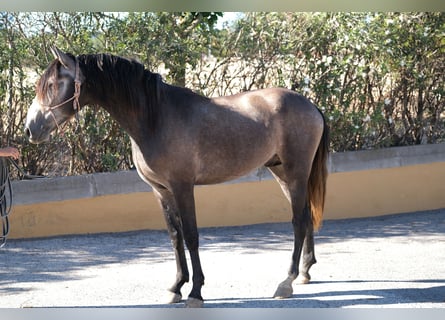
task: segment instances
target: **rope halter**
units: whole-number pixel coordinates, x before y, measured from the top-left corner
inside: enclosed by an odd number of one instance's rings
[[[73,108],[76,112],[80,111],[80,105],[79,101],[81,85],[82,83],[80,79],[80,71],[79,62],[77,58],[76,60],[75,70],[74,89],[74,93],[72,97],[56,105],[52,106],[46,106],[45,109],[47,109],[50,113],[54,120],[57,127],[59,131],[63,133],[63,131],[60,127],[54,114],[53,110],[54,110],[64,105],[68,102],[73,101]]]

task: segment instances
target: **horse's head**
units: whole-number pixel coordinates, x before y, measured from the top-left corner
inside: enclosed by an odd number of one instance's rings
[[[71,119],[80,108],[79,100],[80,94],[80,87],[84,77],[81,72],[77,59],[73,56],[65,53],[56,48],[52,49],[55,59],[47,68],[39,80],[36,87],[36,95],[28,111],[25,127],[25,133],[31,142],[37,144],[48,140],[52,131],[53,131],[68,120]]]

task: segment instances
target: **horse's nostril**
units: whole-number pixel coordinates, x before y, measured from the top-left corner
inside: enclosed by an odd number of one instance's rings
[[[29,138],[31,137],[31,132],[29,128],[27,126],[24,131],[26,136]]]

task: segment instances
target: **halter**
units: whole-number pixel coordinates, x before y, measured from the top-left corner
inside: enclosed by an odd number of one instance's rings
[[[68,102],[73,101],[73,108],[76,112],[80,111],[80,105],[79,101],[81,84],[82,84],[81,80],[80,79],[80,70],[79,63],[78,59],[76,59],[74,84],[75,88],[74,93],[72,97],[56,105],[52,106],[47,106],[45,107],[50,113],[53,118],[58,129],[60,131],[63,133],[63,131],[60,127],[57,121],[53,111],[54,110],[62,106]]]

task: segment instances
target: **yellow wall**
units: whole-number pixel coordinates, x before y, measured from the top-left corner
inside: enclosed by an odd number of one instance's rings
[[[330,219],[374,216],[445,208],[445,161],[435,163],[392,168],[361,171],[344,172],[331,175],[328,181],[328,194],[326,210],[326,218]]]
[[[441,208],[445,207],[445,161],[435,163],[380,169],[334,173],[329,176],[325,219],[331,219],[363,217]],[[165,229],[162,213],[152,193],[147,192],[111,195],[88,198],[14,206],[10,216],[10,238],[19,238],[40,237],[69,234],[79,234],[103,232],[116,232],[147,229]],[[290,221],[291,217],[289,206],[277,183],[271,179],[257,182],[249,182],[197,187],[195,193],[198,221],[199,226],[221,226]]]

